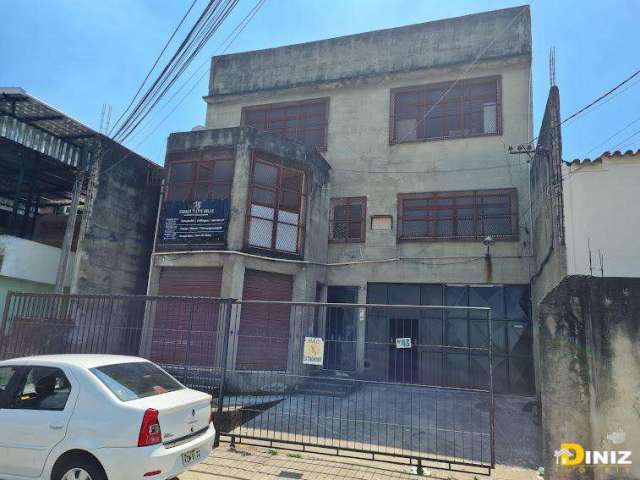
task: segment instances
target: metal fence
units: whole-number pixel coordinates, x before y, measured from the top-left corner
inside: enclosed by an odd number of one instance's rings
[[[402,464],[488,474],[494,465],[494,410],[490,310],[486,308],[428,306],[403,306],[249,301],[193,297],[17,294],[8,295],[0,328],[0,358],[52,353],[108,353],[144,356],[164,367],[186,385],[214,395],[218,436],[233,443],[248,443],[385,461]],[[477,329],[486,333],[472,346],[447,345],[435,319],[471,317]]]

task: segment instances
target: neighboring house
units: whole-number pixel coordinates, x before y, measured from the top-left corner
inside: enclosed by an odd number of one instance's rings
[[[529,170],[526,161],[507,152],[507,147],[532,138],[530,12],[526,6],[283,47],[214,57],[212,61],[206,128],[170,135],[166,163],[168,174],[148,293],[217,296],[251,299],[364,303],[488,306],[493,308],[496,390],[529,394],[534,392],[529,281],[532,250],[529,211]],[[353,347],[334,352],[331,368],[363,378],[465,386],[487,382],[487,356],[460,356],[442,349],[421,356],[416,371],[396,373],[390,367],[392,352],[371,352]],[[486,345],[488,327],[482,322],[442,315],[420,325],[413,335],[433,334],[444,345]],[[365,338],[397,336],[395,331],[411,327],[411,320],[387,319],[365,327],[348,315],[341,321],[316,326],[316,331],[327,337],[356,343]],[[240,347],[230,354],[231,365],[240,369],[281,369],[287,366],[286,350],[265,364],[262,349]],[[261,316],[243,309],[238,328],[261,332]],[[290,320],[283,315],[278,325],[270,325],[270,338],[288,338]],[[441,365],[436,379],[428,375],[427,363]]]
[[[640,451],[640,327],[640,251],[637,246],[637,235],[640,230],[640,216],[635,209],[640,181],[640,151],[606,152],[594,159],[563,161],[560,122],[560,99],[558,87],[553,86],[550,91],[531,169],[534,262],[531,282],[534,316],[534,348],[536,356],[536,384],[541,403],[544,457],[550,478],[611,478],[606,469],[591,468],[580,474],[555,465],[553,454],[560,444],[569,441],[579,443],[587,450]],[[640,465],[636,462],[615,473],[617,478],[640,478]]]
[[[19,88],[0,88],[0,313],[4,307],[7,291],[49,293],[54,291],[65,231],[71,229],[72,234],[71,252],[63,285],[66,291],[77,293],[145,293],[152,247],[159,186],[150,184],[151,173],[161,171],[160,167],[132,152]],[[69,212],[74,184],[79,171],[85,169],[91,170],[79,193],[80,207],[76,225],[71,225]]]

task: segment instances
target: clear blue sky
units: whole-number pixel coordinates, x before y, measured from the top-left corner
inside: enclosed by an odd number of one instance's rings
[[[115,118],[128,103],[167,38],[192,0],[0,0],[3,19],[0,31],[0,86],[19,86],[91,126],[98,129],[102,103],[111,104]],[[561,93],[563,119],[640,67],[638,20],[640,16],[640,0],[534,0],[531,4],[533,25],[534,93],[535,133],[538,129],[549,86],[547,53],[555,45],[557,80]],[[414,23],[519,5],[524,2],[500,0],[267,0],[266,4],[228,51],[232,52],[265,48]],[[640,119],[608,142],[607,138],[640,116],[640,81],[594,111],[567,125],[563,133],[565,159],[584,156],[592,149],[591,157],[618,144],[640,130]],[[205,108],[202,96],[206,94],[208,78],[206,74],[201,81],[188,84],[162,111],[153,115],[128,145],[157,162],[162,163],[167,135],[171,132],[188,130],[204,121]],[[190,73],[208,59],[233,26],[254,6],[256,0],[241,0],[236,10],[194,63]],[[194,84],[194,90],[163,124],[156,126]],[[622,145],[628,148],[640,148],[639,133]],[[206,0],[199,0],[196,9],[201,10]]]

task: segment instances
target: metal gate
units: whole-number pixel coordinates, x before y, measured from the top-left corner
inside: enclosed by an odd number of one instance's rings
[[[494,466],[494,412],[490,309],[484,308],[428,306],[404,306],[255,301],[193,297],[9,294],[0,326],[0,358],[50,353],[112,353],[144,356],[160,364],[185,384],[214,394],[218,437],[235,444],[245,443],[378,460],[406,465],[488,474]],[[331,340],[347,343],[339,349],[355,353],[355,362],[326,362],[327,345],[323,336],[328,322],[337,317],[354,320],[354,334]],[[446,345],[441,322],[448,318],[468,318],[487,335],[474,345]],[[249,365],[237,356],[241,348],[250,348],[259,360]],[[251,329],[242,328],[242,320],[258,311],[262,322],[250,322]],[[286,354],[286,361],[272,361],[273,351]],[[269,327],[284,322],[289,325],[288,331]]]

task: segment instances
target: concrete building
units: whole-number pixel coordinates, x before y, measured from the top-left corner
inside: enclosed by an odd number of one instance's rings
[[[209,295],[244,299],[478,306],[493,307],[496,389],[504,392],[533,393],[529,279],[532,250],[529,211],[529,174],[526,162],[507,153],[507,146],[532,138],[530,13],[526,6],[284,47],[213,57],[205,129],[170,135],[166,163],[169,170],[147,293]],[[372,353],[361,347],[366,338],[396,336],[394,329],[411,329],[415,337],[432,334],[444,345],[487,344],[488,324],[444,315],[413,328],[412,320],[368,323],[349,317],[315,327],[318,334],[354,344],[338,352],[331,367],[350,375],[394,381],[393,352]],[[428,355],[423,352],[412,354],[418,363],[441,362],[443,375],[434,381],[469,385],[474,377],[488,378],[486,357],[458,357],[443,350]],[[257,368],[259,350],[230,351],[229,362],[239,368]],[[272,327],[270,336],[289,336],[288,318]],[[261,329],[245,314],[235,327]],[[430,382],[419,367],[411,381]],[[269,368],[283,368],[281,357]]]
[[[58,280],[67,293],[144,293],[146,288],[160,182],[149,182],[150,178],[160,178],[161,167],[127,149],[19,88],[1,88],[0,93],[0,310],[4,308],[7,291],[52,293]],[[78,195],[78,215],[75,221],[70,213],[75,190]],[[61,260],[66,235],[68,239],[68,260]],[[66,265],[62,277],[58,273],[61,264]]]
[[[584,461],[570,469],[558,463],[554,454],[565,443],[579,444],[585,451],[640,451],[640,338],[637,319],[640,311],[640,257],[635,246],[638,229],[638,217],[630,207],[637,196],[637,185],[640,178],[640,152],[606,152],[594,159],[563,161],[559,90],[554,85],[550,92],[531,169],[532,214],[534,227],[534,262],[531,282],[534,314],[534,342],[537,390],[540,398],[546,477],[565,479],[631,479],[640,477],[638,463],[618,464],[608,458],[605,465],[589,465]],[[575,446],[569,450],[575,455]]]

